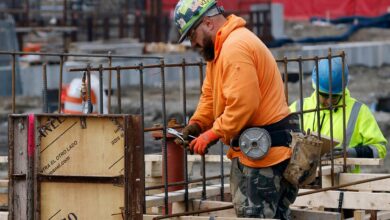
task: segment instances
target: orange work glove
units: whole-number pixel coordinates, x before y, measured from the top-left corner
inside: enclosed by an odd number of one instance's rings
[[[217,142],[219,138],[220,137],[211,130],[213,129],[210,129],[200,135],[199,137],[191,141],[190,146],[190,150],[197,154],[203,155],[208,152],[207,149],[209,147]]]

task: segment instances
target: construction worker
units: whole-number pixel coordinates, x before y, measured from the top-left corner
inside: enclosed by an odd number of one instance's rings
[[[68,114],[79,114],[88,113],[87,90],[87,80],[83,83],[83,78],[74,78],[71,82],[65,89],[62,96],[63,104],[63,108],[62,112]],[[90,112],[95,114],[99,112],[99,101],[100,103],[99,94],[99,82],[98,77],[92,74],[91,77],[91,96],[92,112]],[[108,113],[107,97],[103,91],[103,113]]]
[[[384,158],[386,155],[386,147],[387,141],[383,135],[374,117],[366,105],[351,97],[350,92],[346,87],[348,82],[348,76],[349,72],[347,64],[344,65],[344,86],[342,78],[342,61],[340,57],[331,58],[332,94],[332,98],[329,97],[329,59],[321,59],[318,64],[319,90],[319,99],[320,107],[329,107],[331,102],[333,106],[342,105],[342,96],[343,88],[345,88],[345,96],[346,136],[347,156],[358,158]],[[333,151],[335,155],[343,155],[342,147],[343,135],[343,110],[336,107],[333,111],[333,137],[341,142]],[[312,95],[303,100],[303,105],[298,101],[291,104],[290,108],[292,112],[300,111],[302,105],[304,110],[315,109],[317,104],[315,90]],[[317,112],[303,113],[304,129],[318,132],[318,127]],[[319,128],[322,135],[330,136],[330,110],[322,110],[320,113],[320,123]],[[316,66],[312,72],[312,85],[316,91],[317,71]],[[360,167],[356,166],[351,172],[360,172]]]
[[[289,205],[294,202],[298,189],[287,181],[282,175],[288,163],[292,153],[289,146],[288,134],[283,137],[272,138],[272,145],[262,159],[253,159],[244,154],[235,141],[244,129],[256,127],[264,128],[272,137],[279,131],[299,130],[299,122],[297,117],[291,116],[285,97],[282,79],[274,58],[269,50],[258,37],[245,27],[246,22],[242,18],[232,15],[226,18],[222,15],[223,9],[217,5],[215,0],[180,0],[175,9],[175,22],[179,30],[180,35],[179,44],[185,39],[189,39],[193,48],[198,49],[207,62],[206,73],[199,102],[196,111],[183,131],[183,138],[188,141],[189,135],[198,136],[189,143],[189,149],[197,154],[203,155],[207,152],[207,148],[219,140],[230,147],[226,156],[232,160],[230,182],[231,192],[236,213],[240,217],[274,218],[289,219]],[[274,144],[276,139],[283,140],[283,144]]]

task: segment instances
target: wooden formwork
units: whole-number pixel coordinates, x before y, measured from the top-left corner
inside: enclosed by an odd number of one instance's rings
[[[308,195],[299,196],[291,206],[291,218],[299,220],[309,220],[313,219],[326,220],[338,220],[342,219],[342,215],[337,212],[323,211],[326,209],[345,209],[370,210],[373,217],[377,217],[377,219],[389,219],[390,203],[390,178],[343,187],[342,190],[331,190]],[[207,195],[209,200],[200,200],[201,197],[202,187],[189,188],[188,194],[190,211],[198,211],[221,207],[231,206],[232,202],[211,201],[213,197],[218,195],[222,186],[219,184],[207,185]],[[201,214],[198,214],[202,216],[189,216],[185,215],[184,202],[185,194],[184,190],[173,191],[168,193],[169,201],[174,203],[172,213],[183,213],[181,217],[170,218],[173,219],[205,219],[205,216],[214,216],[220,219],[243,219],[235,217],[235,213],[233,209],[218,211],[212,211]],[[334,162],[333,175],[335,187],[336,186],[374,178],[386,177],[388,174],[362,174],[343,173],[343,159],[336,159]],[[146,167],[149,167],[146,171],[148,176],[152,176],[156,174],[156,170],[161,166],[161,155],[145,155]],[[347,158],[347,167],[356,165],[369,166],[376,166],[383,165],[383,159]],[[162,206],[164,202],[164,193],[146,196],[146,207],[151,207]],[[323,187],[331,187],[331,180],[332,170],[330,165],[323,165],[322,172],[318,172],[317,175],[322,175]],[[220,163],[221,159],[219,155],[206,155],[205,160],[208,166],[212,166],[216,163]],[[189,166],[195,162],[200,161],[200,157],[196,155],[189,155],[187,159]],[[144,219],[153,219],[158,213],[153,213],[149,212],[148,215],[144,215]],[[224,193],[230,193],[229,184],[224,184]],[[300,189],[298,193],[304,193],[310,191],[314,189]],[[230,160],[224,156],[222,161],[229,164]],[[363,212],[356,212],[355,216]]]
[[[32,121],[27,115],[10,115],[9,120],[9,172],[10,176],[9,187],[9,219],[138,219],[142,218],[144,197],[143,192],[144,179],[143,174],[143,151],[141,145],[140,117],[127,115],[109,115],[101,116],[44,114],[46,115],[35,115]]]

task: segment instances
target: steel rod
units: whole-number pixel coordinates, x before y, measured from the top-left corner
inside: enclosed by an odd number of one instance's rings
[[[121,98],[121,70],[119,65],[117,68],[116,66],[117,84],[117,97],[118,113],[120,114],[122,113]]]
[[[48,113],[49,112],[48,108],[47,93],[47,66],[45,62],[42,66],[42,81],[43,79],[42,95],[43,107],[43,111],[44,113]]]
[[[161,76],[161,86],[162,104],[162,108],[163,128],[163,132],[162,130],[163,136],[163,140],[162,138],[163,146],[163,154],[164,184],[164,208],[165,214],[169,214],[168,199],[168,159],[166,135],[167,135],[166,128],[167,128],[166,109],[166,104],[165,83],[165,65],[164,60],[160,60]]]
[[[59,81],[58,98],[58,113],[61,114],[62,110],[62,91],[63,75],[64,58],[64,56],[60,56],[60,66],[59,77]]]
[[[99,69],[99,113],[101,114],[105,113],[103,111],[104,108],[103,107],[103,68],[102,64],[100,64]]]
[[[184,197],[185,207],[185,211],[188,212],[189,208],[189,199],[188,184],[189,180],[188,169],[188,154],[187,150],[183,150],[184,164],[184,178],[185,176],[184,185]],[[187,116],[186,93],[186,61],[183,57],[182,64],[182,92],[183,106],[182,104],[183,112],[183,124],[186,126],[188,122],[186,116]]]

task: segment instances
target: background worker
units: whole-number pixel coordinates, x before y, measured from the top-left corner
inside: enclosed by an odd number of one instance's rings
[[[81,78],[74,78],[63,90],[62,96],[63,104],[63,108],[62,112],[66,114],[82,114],[87,113],[87,94],[82,95],[83,79]],[[90,113],[96,114],[99,112],[100,100],[99,95],[100,97],[99,88],[99,80],[97,76],[91,74],[91,96],[92,112]],[[107,96],[103,91],[103,114],[107,114],[108,112]],[[87,93],[87,82],[84,83],[85,93]]]
[[[179,30],[181,43],[186,37],[190,40],[193,48],[198,49],[207,62],[206,75],[202,88],[201,96],[196,111],[183,131],[183,136],[186,140],[190,134],[198,137],[190,142],[189,148],[194,152],[202,155],[207,152],[207,148],[219,140],[231,147],[226,155],[232,160],[230,182],[231,192],[236,213],[240,217],[274,218],[289,219],[289,205],[294,202],[298,189],[287,181],[282,175],[292,154],[288,141],[283,144],[270,147],[269,151],[262,159],[254,160],[244,155],[236,145],[230,144],[240,133],[243,129],[253,127],[262,127],[272,134],[278,131],[284,131],[299,130],[298,117],[289,116],[290,112],[284,94],[283,82],[274,58],[268,49],[259,38],[245,27],[245,22],[242,18],[232,15],[226,18],[222,14],[222,10],[214,0],[180,0],[175,9],[175,22]]]
[[[351,97],[350,92],[346,87],[348,83],[348,78],[349,72],[347,64],[344,65],[344,78],[345,84],[342,83],[342,61],[340,57],[331,58],[332,90],[332,100],[329,96],[329,59],[320,60],[318,65],[319,89],[319,102],[321,107],[329,107],[331,102],[333,106],[342,104],[342,92],[345,87],[346,136],[347,156],[361,158],[384,158],[386,155],[386,147],[387,141],[383,135],[374,117],[366,105]],[[317,119],[317,112],[303,113],[304,129],[318,132],[318,122],[320,125],[320,133],[330,137],[330,114],[329,110],[322,110],[320,113],[320,122]],[[343,112],[342,108],[335,108],[333,111],[333,138],[340,140],[340,144],[334,149],[334,155],[343,155],[342,147],[343,135]],[[300,111],[302,105],[304,110],[315,109],[317,104],[315,90],[311,96],[304,99],[303,105],[298,101],[291,104],[290,108],[292,112]],[[314,66],[312,73],[312,86],[316,90],[317,70]],[[352,172],[359,172],[361,168],[357,167]]]

